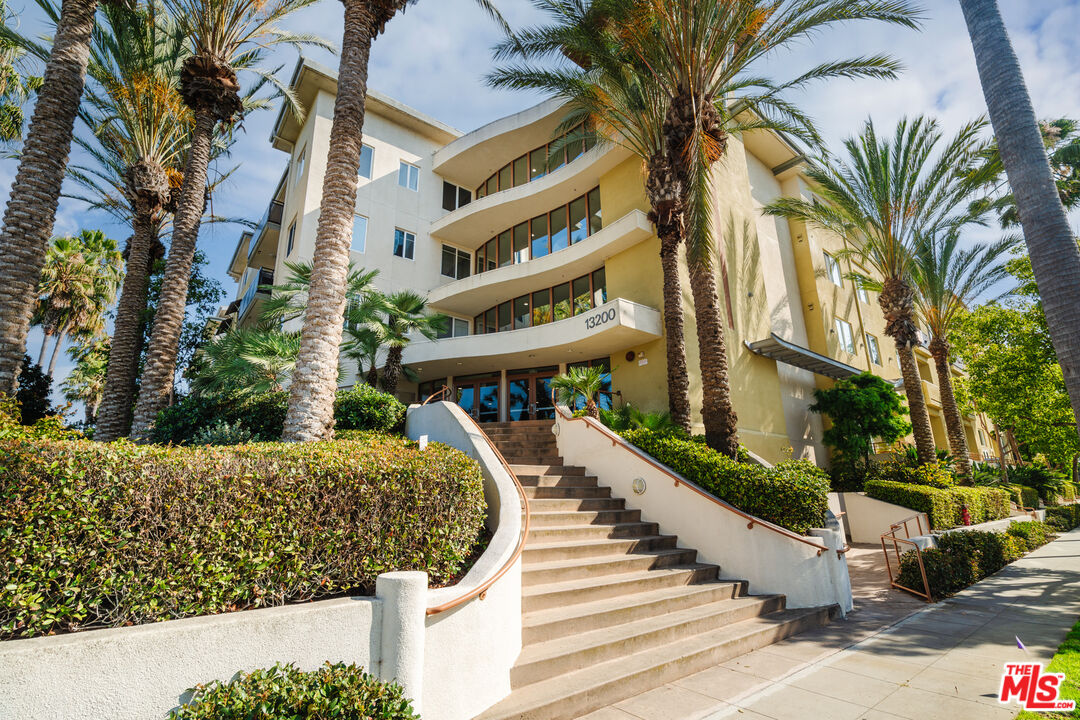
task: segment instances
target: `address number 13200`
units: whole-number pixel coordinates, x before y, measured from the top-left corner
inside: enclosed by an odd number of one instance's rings
[[[585,320],[586,329],[590,330],[616,320],[616,309],[612,307],[588,317]]]

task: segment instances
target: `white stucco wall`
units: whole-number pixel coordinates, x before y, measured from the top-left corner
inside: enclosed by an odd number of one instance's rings
[[[568,420],[560,415],[556,421],[559,451],[567,465],[586,467],[587,473],[598,476],[600,484],[612,487],[613,494],[626,500],[627,507],[641,510],[643,521],[659,523],[664,532],[678,535],[680,547],[696,548],[700,561],[719,565],[722,578],[749,580],[751,594],[784,593],[791,608],[816,607],[838,604],[845,613],[853,607],[845,557],[835,552],[844,545],[841,531],[829,529],[814,531],[818,537],[809,538],[824,550],[819,554],[814,547],[760,525],[748,530],[746,520],[725,504],[719,504],[694,492],[691,483],[683,478],[677,487],[669,476],[646,461],[643,453],[621,441],[612,442],[613,435],[592,419]],[[632,490],[635,478],[645,479],[646,491],[639,495]]]

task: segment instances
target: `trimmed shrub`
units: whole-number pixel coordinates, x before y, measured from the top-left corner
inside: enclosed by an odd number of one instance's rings
[[[317,443],[186,448],[80,441],[0,441],[0,565],[7,575],[0,598],[0,639],[150,622],[372,592],[377,574],[393,570],[424,570],[436,586],[456,578],[469,559],[482,531],[485,506],[480,467],[463,453],[433,442],[422,453],[416,444],[397,436],[356,433],[354,439]]]
[[[419,720],[401,687],[394,683],[385,683],[354,665],[326,663],[322,668],[312,672],[302,672],[293,665],[276,665],[268,669],[260,669],[237,677],[228,683],[215,682],[197,687],[191,700],[170,713],[169,720],[287,720],[305,718],[334,718],[338,720]]]
[[[154,443],[183,445],[193,443],[197,433],[221,421],[232,426],[238,424],[250,432],[254,441],[275,441],[280,439],[287,409],[288,393],[283,391],[250,395],[235,393],[189,396],[158,414],[152,433]],[[378,391],[365,384],[338,392],[335,402],[335,430],[368,430],[389,432],[399,427],[404,418],[406,407],[391,395]]]
[[[962,509],[966,504],[972,524],[1009,517],[1009,495],[1005,490],[989,487],[963,487],[937,488],[926,485],[917,485],[873,479],[864,485],[867,496],[926,513],[933,529],[946,529],[963,524]]]
[[[825,472],[808,461],[787,461],[769,469],[753,464],[737,462],[702,443],[686,438],[639,429],[623,432],[623,438],[715,496],[750,514],[801,534],[813,528],[822,526],[828,506],[829,478]]]

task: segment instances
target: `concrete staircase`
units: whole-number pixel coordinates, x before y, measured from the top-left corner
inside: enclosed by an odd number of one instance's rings
[[[829,621],[834,608],[787,610],[783,595],[750,596],[745,581],[720,581],[718,566],[697,562],[697,550],[678,547],[676,536],[663,535],[655,523],[641,522],[641,511],[628,509],[583,468],[563,466],[549,421],[486,424],[484,428],[521,481],[530,502],[531,529],[523,551],[523,649],[511,673],[512,694],[482,714],[477,720],[569,720]]]

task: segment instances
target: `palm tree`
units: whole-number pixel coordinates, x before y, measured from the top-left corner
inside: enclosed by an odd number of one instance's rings
[[[281,87],[274,74],[258,67],[265,49],[284,43],[299,48],[309,44],[329,48],[326,42],[314,36],[286,31],[277,24],[293,13],[312,4],[317,0],[180,0],[164,0],[189,43],[190,55],[184,60],[180,76],[180,94],[193,115],[194,123],[173,223],[173,231],[159,306],[156,312],[132,426],[132,438],[145,441],[158,412],[167,405],[172,394],[178,345],[185,314],[189,279],[206,198],[206,183],[214,138],[220,125],[228,129],[242,118],[245,108],[236,71],[253,71],[261,82],[277,87],[295,113],[301,112],[290,92]]]
[[[428,312],[426,297],[409,290],[402,290],[385,297],[386,321],[375,326],[369,325],[376,332],[380,345],[389,348],[383,372],[383,386],[385,391],[390,394],[396,394],[399,379],[402,374],[402,358],[404,350],[410,343],[413,335],[419,335],[430,340],[434,339],[447,320],[445,315]]]
[[[805,173],[819,198],[780,198],[764,208],[768,214],[811,224],[841,236],[851,247],[850,254],[877,273],[882,286],[878,300],[886,321],[885,331],[895,342],[920,463],[932,463],[936,458],[934,441],[913,348],[920,343],[916,324],[915,251],[919,239],[951,232],[972,219],[964,207],[974,190],[986,182],[985,171],[973,170],[983,149],[977,138],[986,123],[979,121],[968,124],[945,144],[936,120],[920,117],[898,121],[892,139],[879,137],[872,121],[867,121],[860,135],[843,141],[848,159],[834,158],[825,152],[811,162]]]
[[[283,435],[284,441],[308,441],[329,438],[333,432],[333,407],[337,386],[336,378],[345,314],[350,241],[355,204],[357,172],[360,164],[369,60],[372,43],[393,17],[417,0],[343,0],[344,10],[342,53],[338,73],[337,89],[314,253],[314,274],[301,333],[301,347],[296,374],[290,388],[290,397]],[[487,12],[502,21],[491,0],[474,0]]]
[[[1003,259],[1016,245],[1015,238],[1006,238],[993,244],[961,248],[959,235],[953,231],[936,236],[919,237],[915,245],[914,264],[917,289],[916,304],[930,334],[929,351],[934,358],[951,453],[955,459],[958,474],[971,478],[971,463],[963,423],[953,390],[949,337],[958,315],[980,296],[1008,275]]]
[[[1008,36],[996,0],[960,0],[970,35],[986,102],[1003,163],[1010,182],[1056,353],[1061,366],[1076,420],[1080,426],[1080,294],[1080,254],[1061,201],[1045,151],[1036,118],[1019,63]]]
[[[5,212],[0,239],[0,392],[14,392],[24,352],[39,278],[53,226],[73,135],[74,125],[83,89],[90,39],[98,0],[67,0],[63,4],[49,56]],[[16,41],[14,30],[4,23],[0,36],[9,41]]]
[[[650,74],[638,65],[638,59],[620,43],[611,20],[619,11],[619,3],[608,0],[595,0],[587,6],[550,0],[534,0],[534,4],[554,18],[551,24],[522,31],[497,46],[495,58],[520,58],[523,62],[496,69],[487,79],[491,86],[545,91],[567,99],[567,113],[556,133],[560,135],[584,121],[593,130],[598,144],[625,147],[641,161],[650,219],[659,237],[664,305],[663,317],[666,356],[668,408],[672,421],[688,433],[692,424],[684,335],[683,297],[678,265],[679,251],[685,234],[685,214],[680,193],[667,162],[663,144],[664,96]],[[561,60],[563,55],[575,59],[576,66],[547,68],[536,61]]]
[[[61,384],[65,399],[71,402],[82,402],[84,406],[86,425],[95,424],[104,389],[109,353],[109,340],[105,338],[92,341],[69,349],[69,355],[76,365]]]
[[[569,368],[565,374],[553,377],[551,381],[551,388],[556,391],[558,401],[568,406],[576,404],[577,397],[583,398],[585,402],[585,411],[588,416],[599,419],[599,413],[596,401],[596,395],[602,388],[606,370],[600,366],[580,367]]]
[[[716,284],[716,257],[721,248],[714,234],[712,168],[724,157],[731,133],[765,129],[785,131],[813,140],[818,140],[811,121],[783,95],[812,82],[835,78],[894,78],[900,65],[883,54],[824,62],[780,83],[759,74],[759,66],[780,50],[810,39],[827,28],[856,20],[873,20],[911,28],[918,27],[919,9],[905,0],[887,2],[836,0],[638,0],[648,20],[628,23],[624,39],[666,93],[666,113],[663,127],[666,161],[681,193],[688,226],[685,250],[695,311],[702,389],[702,416],[708,445],[734,458],[738,454],[737,417],[731,403],[726,339]]]

